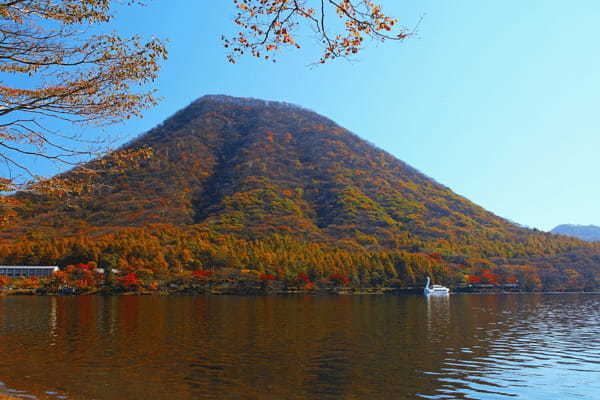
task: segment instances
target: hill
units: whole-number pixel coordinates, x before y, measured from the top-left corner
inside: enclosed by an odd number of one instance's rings
[[[583,240],[592,242],[596,241],[600,241],[600,227],[592,225],[585,226],[583,225],[564,224],[558,226],[551,230],[551,233],[559,234],[564,235],[575,237]]]
[[[527,282],[528,288],[561,288],[567,283],[581,287],[597,286],[600,275],[600,246],[520,227],[487,211],[326,118],[308,110],[290,104],[219,96],[204,96],[125,147],[126,151],[151,147],[154,156],[134,164],[116,168],[117,161],[110,156],[62,175],[60,179],[91,182],[88,190],[65,197],[19,193],[14,197],[20,204],[13,222],[2,230],[1,261],[7,263],[72,263],[94,261],[128,271],[142,271],[150,277],[192,270],[248,270],[284,276],[309,273],[312,279],[324,279],[333,274],[344,275],[359,283],[396,282],[401,285],[420,283],[425,273],[453,286],[466,282]]]

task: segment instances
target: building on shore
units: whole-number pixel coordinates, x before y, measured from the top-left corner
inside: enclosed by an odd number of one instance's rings
[[[59,270],[59,266],[0,266],[0,276],[17,277],[49,277]]]

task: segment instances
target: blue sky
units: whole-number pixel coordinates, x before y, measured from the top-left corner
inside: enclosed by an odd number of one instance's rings
[[[169,38],[170,58],[165,64],[156,86],[164,100],[159,106],[147,112],[144,119],[130,122],[117,128],[127,139],[142,133],[204,94],[223,94],[292,102],[321,113],[496,214],[522,224],[547,230],[560,223],[600,224],[598,174],[600,142],[598,129],[600,86],[600,52],[598,48],[600,3],[596,1],[519,1],[379,0],[386,11],[400,19],[404,25],[413,26],[424,15],[417,36],[400,43],[374,44],[362,53],[356,62],[338,61],[314,68],[306,67],[320,56],[309,36],[302,52],[292,51],[279,55],[280,62],[274,64],[247,57],[234,66],[226,62],[219,35],[233,32],[231,19],[235,12],[232,0],[155,0],[146,7],[124,8],[114,24],[117,31]]]

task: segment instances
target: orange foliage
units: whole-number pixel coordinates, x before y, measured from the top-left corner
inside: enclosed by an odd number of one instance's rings
[[[29,0],[23,1],[3,2],[0,8],[2,23],[2,43],[7,45],[0,46],[0,71],[16,77],[9,82],[11,86],[0,85],[0,95],[3,104],[2,115],[8,119],[3,123],[1,136],[3,147],[1,154],[10,166],[8,175],[21,177],[0,183],[0,190],[9,187],[54,193],[71,193],[80,189],[86,182],[70,182],[71,186],[60,177],[44,180],[29,167],[35,164],[15,160],[13,152],[24,156],[46,158],[70,167],[77,164],[74,160],[85,156],[98,158],[100,149],[88,150],[82,143],[98,143],[98,136],[87,141],[79,137],[79,128],[71,135],[64,126],[59,132],[51,128],[51,119],[73,123],[77,128],[83,124],[106,125],[116,123],[140,115],[143,110],[156,104],[154,92],[145,85],[158,76],[160,60],[166,59],[166,47],[156,38],[144,43],[139,36],[121,37],[114,31],[102,31],[101,25],[107,23],[113,15],[114,0],[56,1]],[[82,177],[90,168],[80,168],[75,172]],[[140,1],[135,0],[124,3],[131,5]],[[13,173],[12,168],[19,169],[21,173]]]
[[[5,287],[9,286],[12,281],[12,279],[7,276],[1,275],[0,276],[0,287]]]
[[[404,28],[398,28],[397,19],[387,16],[380,5],[370,1],[352,0],[321,2],[317,9],[311,7],[305,1],[271,0],[233,0],[239,10],[234,22],[241,30],[231,38],[222,37],[225,47],[231,50],[228,56],[229,61],[234,63],[237,57],[247,52],[256,57],[274,60],[273,53],[283,47],[300,48],[296,33],[304,25],[316,31],[324,47],[320,63],[340,57],[347,57],[358,53],[362,48],[365,38],[379,41],[394,40],[401,40],[412,34]],[[330,15],[338,17],[342,23],[328,20]],[[340,28],[332,32],[326,30],[324,26]]]
[[[22,277],[20,278],[14,279],[12,283],[15,287],[20,288],[39,288],[40,286],[40,279],[36,277]]]
[[[494,285],[499,285],[498,275],[494,274],[489,271],[484,271],[481,276],[482,280],[484,283],[488,283]]]
[[[316,282],[346,284],[377,285],[398,282],[410,287],[421,283],[423,276],[435,276],[442,284],[461,286],[465,272],[469,283],[517,282],[522,289],[563,288],[568,284],[586,290],[600,285],[597,280],[600,245],[518,228],[476,206],[413,169],[321,117],[291,106],[267,105],[257,100],[220,98],[216,101],[199,100],[209,112],[197,115],[198,107],[182,111],[176,118],[193,121],[178,133],[169,136],[168,122],[135,143],[155,149],[155,156],[140,162],[139,167],[119,169],[119,163],[110,161],[96,178],[102,190],[71,197],[68,203],[50,196],[43,198],[26,193],[17,193],[19,229],[3,229],[0,245],[0,264],[68,265],[53,280],[56,287],[60,284],[95,286],[102,281],[89,260],[125,272],[136,272],[143,281],[179,276],[208,279],[212,270],[218,278],[223,270],[276,272],[278,279],[295,287],[310,283],[309,276]],[[265,135],[257,134],[251,141],[231,127],[248,121],[235,119],[247,114],[259,134],[273,128],[291,139],[268,142]],[[256,278],[227,272],[226,277]],[[276,150],[265,155],[265,145]]]

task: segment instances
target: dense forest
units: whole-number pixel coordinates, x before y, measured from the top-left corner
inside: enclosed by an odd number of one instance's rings
[[[523,228],[487,211],[322,116],[290,104],[207,95],[124,147],[124,151],[145,149],[150,156],[128,163],[112,155],[53,178],[69,185],[73,190],[52,194],[18,193],[9,198],[12,206],[3,210],[0,238],[0,263],[12,265],[59,265],[66,268],[60,279],[85,287],[100,282],[90,266],[119,271],[114,280],[123,286],[156,287],[172,279],[208,281],[249,279],[259,282],[278,282],[307,289],[326,285],[410,287],[421,284],[427,274],[435,281],[455,287],[470,285],[517,285],[524,290],[591,290],[600,287],[600,244]]]

